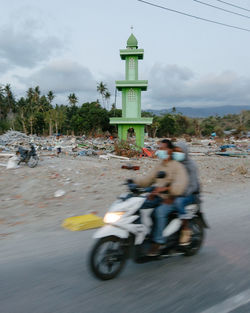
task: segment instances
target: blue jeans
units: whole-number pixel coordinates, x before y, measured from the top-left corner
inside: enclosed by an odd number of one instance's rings
[[[175,210],[175,207],[171,204],[161,204],[160,206],[156,207],[153,214],[154,216],[155,222],[153,231],[153,235],[152,237],[153,241],[160,244],[164,244],[165,243],[165,239],[163,236],[163,231],[168,221],[168,215]]]
[[[160,205],[163,200],[163,199],[157,196],[152,200],[146,199],[144,203],[142,205],[140,209],[145,209],[154,208]]]
[[[189,205],[194,203],[195,201],[196,196],[192,194],[191,195],[183,197],[178,197],[174,200],[173,205],[177,211],[180,217],[181,218],[185,218],[186,213],[185,206]]]
[[[154,242],[161,244],[165,244],[165,239],[163,236],[163,231],[167,224],[168,220],[168,216],[171,212],[176,211],[177,211],[179,215],[186,215],[185,206],[194,203],[195,199],[195,195],[189,195],[191,196],[183,197],[177,197],[173,203],[171,204],[166,204],[164,203],[159,206],[155,208],[153,215],[154,215],[155,221],[153,232],[153,236],[152,237]]]

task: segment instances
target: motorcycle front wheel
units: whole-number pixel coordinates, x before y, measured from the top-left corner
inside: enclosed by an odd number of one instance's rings
[[[120,272],[124,266],[127,258],[126,254],[126,250],[124,246],[123,242],[120,238],[113,236],[108,236],[98,240],[92,249],[90,253],[89,262],[90,268],[94,275],[98,278],[102,280],[108,280],[113,278],[117,276]]]
[[[37,166],[38,162],[39,159],[37,155],[33,155],[35,156],[30,156],[29,161],[28,159],[27,165],[31,168],[35,168],[33,167]]]

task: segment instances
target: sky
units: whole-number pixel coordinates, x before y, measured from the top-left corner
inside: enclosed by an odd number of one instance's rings
[[[119,49],[126,48],[126,42],[131,33],[131,25],[140,48],[144,48],[144,59],[139,61],[139,78],[149,82],[148,91],[143,92],[142,109],[166,109],[174,107],[201,107],[227,105],[250,105],[250,32],[243,31],[206,22],[157,8],[135,0],[45,0],[41,1],[27,0],[1,0],[0,27],[0,85],[10,84],[17,98],[25,94],[27,88],[39,85],[42,92],[46,93],[51,89],[55,94],[54,104],[67,103],[67,96],[73,92],[77,95],[80,104],[87,101],[94,101],[101,96],[96,91],[97,83],[101,81],[106,83],[111,94],[111,103],[114,103],[115,80],[124,79],[125,65],[119,55]],[[248,16],[248,18],[217,10],[192,0],[148,0],[153,3],[211,20],[250,29],[250,12],[226,5],[216,0],[201,0],[207,3]],[[235,4],[250,10],[250,2],[246,0],[227,0],[228,3]],[[121,94],[118,92],[117,107],[121,106]]]

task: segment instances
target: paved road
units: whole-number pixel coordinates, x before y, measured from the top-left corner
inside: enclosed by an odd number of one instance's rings
[[[103,282],[96,280],[89,271],[86,264],[87,254],[92,243],[91,237],[94,231],[80,232],[71,232],[58,228],[49,232],[40,230],[35,233],[28,229],[20,235],[14,235],[0,242],[0,313],[76,313],[81,312],[88,313],[93,312],[116,313],[140,312],[147,313],[185,313],[190,312],[215,313],[232,312],[237,313],[250,312],[250,248],[249,241],[250,229],[249,225],[250,217],[250,186],[248,182],[232,190],[218,190],[217,194],[206,194],[204,208],[208,220],[212,227],[207,234],[205,245],[198,255],[190,258],[182,257],[177,257],[140,265],[129,262],[120,276],[111,281]]]

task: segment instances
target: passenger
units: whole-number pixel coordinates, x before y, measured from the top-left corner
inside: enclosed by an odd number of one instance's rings
[[[156,202],[157,208],[156,206],[154,217],[155,217],[155,221],[153,233],[153,243],[148,254],[150,256],[154,256],[159,254],[161,246],[165,244],[165,240],[162,234],[167,222],[167,217],[170,212],[174,210],[173,203],[175,197],[182,195],[187,187],[188,181],[188,176],[184,166],[179,162],[172,160],[172,155],[174,147],[170,140],[164,139],[159,144],[159,150],[157,151],[157,155],[162,161],[145,177],[134,179],[134,182],[141,187],[147,187],[154,184],[156,186],[149,197],[149,201]],[[159,172],[165,173],[165,177],[161,178],[157,177]]]
[[[189,181],[188,185],[183,196],[175,198],[173,204],[177,211],[178,211],[179,215],[183,222],[182,232],[180,238],[180,245],[189,245],[191,236],[191,231],[188,225],[188,216],[186,213],[185,206],[195,203],[197,199],[197,195],[200,191],[200,184],[198,176],[198,170],[195,162],[189,157],[188,152],[188,147],[184,142],[180,142],[175,145],[174,151],[172,156],[174,160],[181,162],[185,167],[188,173]]]

